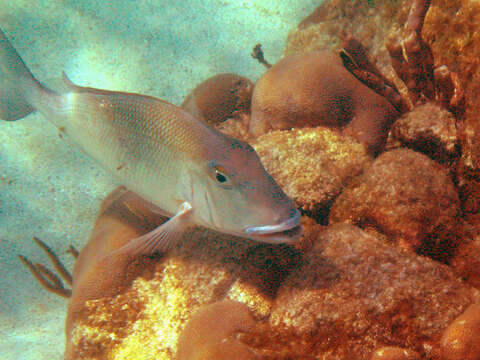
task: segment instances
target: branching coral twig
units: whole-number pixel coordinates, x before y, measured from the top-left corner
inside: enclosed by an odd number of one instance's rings
[[[409,91],[409,96],[413,105],[422,102],[435,99],[435,95],[434,80],[433,76],[434,60],[432,51],[430,47],[422,38],[421,34],[426,14],[430,5],[431,0],[415,0],[410,10],[406,27],[408,33],[407,38],[403,43],[403,48],[399,43],[392,41],[386,44],[387,49],[392,59],[392,65],[395,71],[406,85]]]
[[[458,117],[463,114],[465,104],[463,91],[456,73],[452,72],[444,65],[434,69],[434,57],[430,45],[424,41],[421,34],[427,12],[430,6],[431,0],[414,0],[409,14],[406,26],[407,34],[406,40],[401,44],[397,41],[391,40],[385,45],[390,55],[392,66],[399,77],[405,84],[408,90],[409,98],[413,106],[429,101],[437,100]]]
[[[460,117],[464,114],[465,106],[465,95],[458,76],[455,72],[451,72],[446,65],[442,65],[434,70],[435,88],[437,96],[437,100],[446,108],[458,117]]]
[[[259,63],[263,64],[266,68],[271,68],[272,66],[269,62],[265,60],[263,51],[261,47],[263,45],[259,44],[256,44],[253,49],[251,54],[252,58],[256,59]]]
[[[407,110],[407,106],[395,85],[383,75],[380,71],[368,58],[367,50],[365,48],[353,35],[343,33],[339,35],[342,39],[342,48],[340,51],[340,56],[346,69],[350,71],[357,79],[385,98],[401,113],[405,112]]]
[[[43,287],[48,291],[67,298],[71,297],[71,290],[64,287],[62,280],[63,279],[67,284],[72,285],[72,277],[69,271],[65,268],[51,248],[38,238],[33,237],[34,242],[43,250],[48,257],[59,275],[50,270],[40,263],[32,263],[29,259],[21,255],[17,255],[20,260],[29,270],[42,287]],[[75,259],[78,255],[78,250],[71,246],[68,251]]]
[[[65,251],[70,254],[71,254],[74,259],[77,259],[79,255],[79,251],[74,247],[71,244],[68,249]]]

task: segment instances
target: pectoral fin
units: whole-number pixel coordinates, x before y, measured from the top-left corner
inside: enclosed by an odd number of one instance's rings
[[[180,240],[181,236],[191,223],[190,220],[190,216],[193,209],[189,202],[184,202],[181,206],[177,214],[172,217],[166,222],[148,233],[132,240],[115,252],[127,253],[133,256],[144,255],[148,255],[158,251],[164,252],[173,246],[176,242]]]

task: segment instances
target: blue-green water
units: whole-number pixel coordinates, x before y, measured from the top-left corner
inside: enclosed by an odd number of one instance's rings
[[[318,0],[247,1],[233,0],[164,1],[145,0],[141,1],[5,0],[0,3],[0,25],[37,78],[53,84],[63,70],[79,85],[148,94],[179,104],[192,88],[207,77],[224,72],[235,72],[255,81],[265,69],[250,57],[251,48],[258,42],[262,44],[269,62],[275,62],[280,58],[287,34],[319,4]],[[62,359],[64,346],[64,324],[67,301],[44,291],[20,263],[15,255],[22,254],[36,261],[47,263],[45,256],[39,252],[30,239],[34,235],[46,241],[71,268],[74,262],[64,252],[70,243],[81,249],[88,237],[101,200],[115,185],[110,176],[68,143],[58,137],[57,129],[40,115],[34,114],[16,122],[0,122],[0,359]]]

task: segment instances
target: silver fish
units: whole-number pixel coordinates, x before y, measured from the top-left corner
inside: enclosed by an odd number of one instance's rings
[[[157,250],[165,251],[178,239],[180,234],[190,225],[197,224],[217,231],[264,242],[279,243],[294,243],[301,235],[300,215],[293,202],[266,171],[253,148],[246,143],[224,135],[181,109],[165,101],[144,95],[95,89],[75,85],[63,74],[67,91],[55,93],[36,80],[1,30],[0,32],[0,118],[9,121],[20,119],[35,110],[39,111],[75,144],[108,171],[117,177],[122,184],[152,204],[155,211],[170,216],[170,220],[151,232],[129,242],[122,250],[136,254],[147,254]]]

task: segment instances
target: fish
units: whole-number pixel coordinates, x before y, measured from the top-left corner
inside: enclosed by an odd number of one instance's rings
[[[8,121],[15,121],[37,111],[56,126],[62,135],[82,150],[123,185],[146,201],[154,212],[169,217],[168,221],[146,234],[131,240],[119,250],[131,254],[150,254],[156,251],[166,251],[179,240],[186,229],[195,224],[220,232],[262,242],[295,244],[301,236],[300,214],[294,203],[267,172],[254,149],[247,143],[225,135],[175,105],[154,97],[133,93],[111,91],[75,85],[63,71],[64,90],[58,91],[50,89],[35,78],[0,28],[0,119]]]

